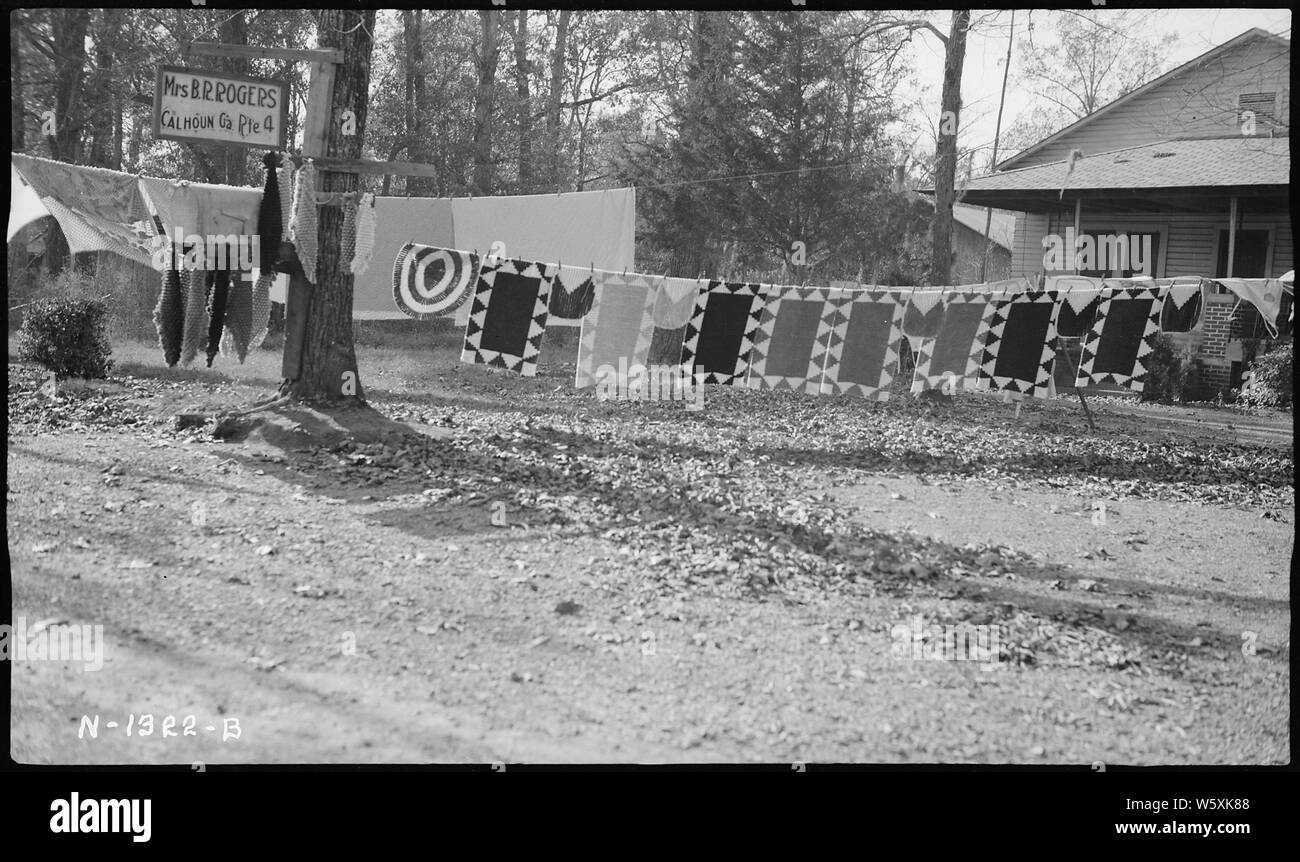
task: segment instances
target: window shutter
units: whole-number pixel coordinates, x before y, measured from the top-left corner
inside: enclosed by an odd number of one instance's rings
[[[1276,124],[1276,104],[1277,96],[1276,92],[1263,93],[1239,94],[1238,123],[1243,122],[1245,112],[1252,112],[1257,123],[1264,120],[1272,124]]]

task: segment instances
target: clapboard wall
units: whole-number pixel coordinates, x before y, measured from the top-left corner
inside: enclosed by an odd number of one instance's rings
[[[1085,204],[1082,221],[1083,233],[1092,234],[1120,231],[1128,233],[1161,233],[1165,248],[1156,258],[1163,264],[1153,275],[1160,277],[1187,275],[1224,275],[1215,271],[1218,258],[1219,231],[1228,228],[1228,214],[1198,213],[1144,214],[1137,215],[1088,209]],[[1043,261],[1044,253],[1043,238],[1051,233],[1064,237],[1067,229],[1073,227],[1074,215],[1071,207],[1052,214],[1018,213],[1012,256],[1012,276],[1033,276],[1044,270]],[[1294,268],[1291,221],[1288,212],[1254,212],[1249,198],[1243,198],[1240,230],[1272,230],[1270,263],[1267,276],[1276,277]]]

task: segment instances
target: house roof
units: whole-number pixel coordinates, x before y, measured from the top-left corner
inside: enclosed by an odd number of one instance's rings
[[[1236,137],[1229,138],[1165,141],[1076,158],[1071,171],[1067,160],[997,173],[970,180],[965,192],[1119,190],[1262,186],[1287,186],[1290,181],[1290,138]]]
[[[959,203],[953,203],[953,220],[981,236],[986,236],[996,244],[1008,250],[1013,250],[1016,216],[1014,212],[994,208],[987,236],[985,230],[988,207]],[[933,208],[934,199],[925,195],[933,195],[933,190],[921,190],[922,200]]]
[[[1267,39],[1289,47],[1290,41],[1260,28],[1253,28],[1218,46],[1103,106],[1072,124],[1025,149],[996,165],[994,169],[999,171],[1011,169],[1021,160],[1142,95],[1184,74],[1245,43],[1258,39]]]
[[[996,244],[1008,250],[1012,250],[1016,220],[1015,214],[994,210],[987,236]],[[988,212],[987,208],[958,203],[953,206],[953,216],[955,220],[981,236],[985,236],[985,226]]]

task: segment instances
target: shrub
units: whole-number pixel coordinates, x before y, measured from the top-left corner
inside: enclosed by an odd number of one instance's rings
[[[68,267],[56,274],[48,274],[34,269],[28,271],[20,283],[10,282],[9,303],[17,310],[11,317],[14,329],[18,329],[34,301],[66,298],[89,299],[95,298],[93,277],[85,267]]]
[[[17,347],[19,360],[37,363],[61,377],[103,378],[112,367],[111,350],[105,326],[107,309],[99,300],[75,299],[47,299],[34,301],[27,309],[18,336]]]
[[[1142,361],[1148,371],[1140,400],[1172,403],[1182,400],[1184,393],[1188,392],[1192,369],[1192,362],[1171,338],[1162,334],[1157,337],[1152,351]]]
[[[123,340],[156,341],[158,336],[152,316],[160,286],[160,276],[152,270],[109,252],[100,252],[91,254],[78,254],[76,262],[53,276],[30,267],[17,281],[10,280],[10,305],[19,307],[10,317],[10,329],[18,329],[29,301],[44,299],[99,299],[107,302],[106,327],[110,341]]]
[[[1256,356],[1249,366],[1250,379],[1243,384],[1237,401],[1249,406],[1281,409],[1290,408],[1292,401],[1293,342],[1288,338],[1276,345],[1270,352]]]

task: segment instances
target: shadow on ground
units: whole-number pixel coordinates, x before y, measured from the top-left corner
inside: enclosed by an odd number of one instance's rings
[[[1005,574],[1037,582],[1075,578],[1068,566],[998,552],[999,577],[974,576],[948,577],[945,561],[970,559],[971,550],[912,532],[880,532],[843,520],[820,524],[796,524],[770,507],[742,503],[730,510],[700,496],[697,484],[661,469],[650,482],[641,470],[663,459],[699,458],[701,453],[642,437],[616,446],[549,427],[482,436],[470,450],[449,441],[451,432],[428,434],[361,406],[326,413],[308,408],[279,411],[272,421],[261,421],[248,437],[276,450],[284,462],[275,466],[286,480],[309,485],[314,492],[355,503],[379,501],[428,489],[455,489],[462,497],[455,505],[426,504],[360,514],[369,523],[390,527],[427,540],[492,533],[503,540],[522,540],[528,537],[491,526],[491,502],[533,497],[543,489],[552,503],[528,516],[532,522],[657,548],[677,565],[673,546],[685,529],[694,544],[718,549],[740,564],[736,572],[722,575],[744,581],[745,590],[755,598],[781,597],[780,581],[755,578],[773,545],[822,559],[824,573],[843,563],[845,574],[824,576],[828,588],[869,585],[888,594],[937,596],[985,604],[996,621],[1016,609],[1065,624],[1099,629],[1152,656],[1183,648],[1191,640],[1232,653],[1238,642],[1239,632],[1171,622],[1139,597],[1125,614],[1111,614],[1100,599],[1055,597],[1016,586]],[[298,457],[328,445],[345,446],[348,439],[384,442],[421,453],[418,470],[377,472],[371,464],[352,475],[316,458]],[[843,466],[832,454],[777,448],[758,449],[785,466]],[[1253,610],[1278,611],[1283,603],[1231,594],[1188,590],[1184,593]],[[868,448],[854,463],[927,472]],[[1121,584],[1130,593],[1153,595],[1178,592],[1172,588],[1128,577]],[[1024,475],[1058,475],[1065,461],[1049,460]],[[600,462],[603,454],[633,457],[631,463]],[[269,472],[268,465],[252,456],[233,455]],[[1120,464],[1102,461],[1103,468],[1119,472]],[[579,467],[572,457],[577,451],[587,455]]]

